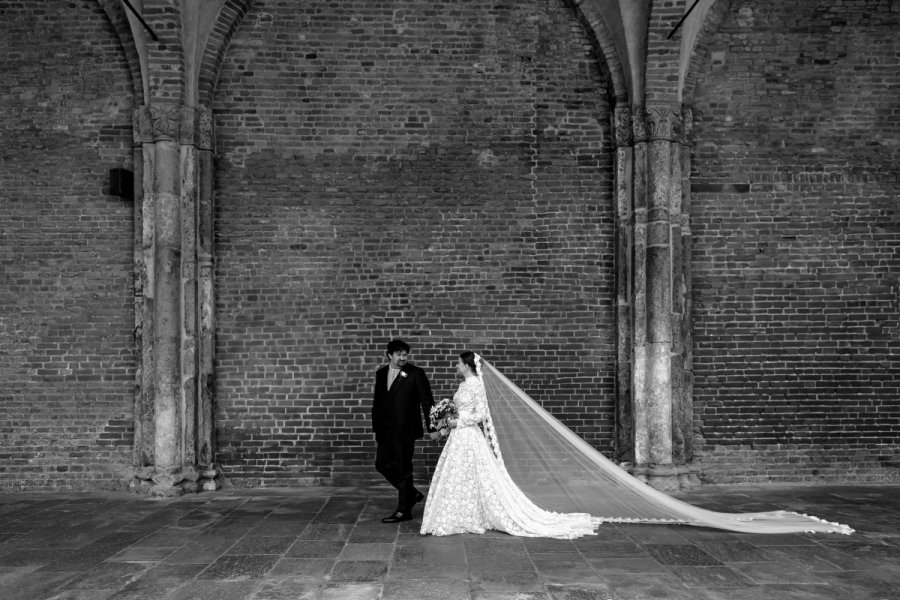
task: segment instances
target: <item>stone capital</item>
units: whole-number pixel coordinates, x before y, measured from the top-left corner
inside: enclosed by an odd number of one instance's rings
[[[684,128],[684,107],[668,105],[651,105],[649,106],[635,106],[631,112],[632,129],[634,143],[660,140],[681,142]]]
[[[202,149],[213,149],[213,122],[211,109],[207,106],[195,107],[161,103],[141,106],[135,110],[133,121],[135,144],[152,143],[163,140],[177,141],[181,144],[194,145]]]
[[[631,146],[633,142],[632,129],[632,111],[628,106],[614,108],[614,128],[616,147],[624,147]]]
[[[670,141],[680,141],[683,122],[682,110],[680,106],[649,106],[645,109],[648,139],[651,141],[663,140]]]
[[[631,112],[632,127],[634,143],[646,142],[648,138],[647,119],[646,112],[643,106],[636,106]]]
[[[148,109],[152,139],[152,141],[167,140],[177,140],[179,137],[182,110],[180,106],[161,104],[151,104]]]

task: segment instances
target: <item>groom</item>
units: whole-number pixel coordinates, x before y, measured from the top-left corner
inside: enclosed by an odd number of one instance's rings
[[[412,507],[425,497],[414,487],[412,462],[415,440],[423,436],[423,413],[427,423],[430,409],[434,402],[429,382],[424,370],[406,361],[411,347],[401,340],[393,340],[387,346],[386,353],[390,363],[376,371],[372,417],[377,446],[375,467],[398,491],[398,503],[396,511],[390,516],[381,520],[385,523],[395,523],[412,519]],[[438,435],[428,423],[429,436],[434,440]]]

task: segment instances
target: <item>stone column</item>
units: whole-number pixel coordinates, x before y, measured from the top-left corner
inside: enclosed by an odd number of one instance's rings
[[[690,405],[685,398],[684,384],[685,328],[690,326],[684,319],[687,288],[683,245],[681,124],[682,114],[680,107],[652,106],[647,108],[637,107],[632,111],[633,140],[632,155],[633,161],[631,194],[633,241],[630,275],[631,286],[631,413],[633,448],[629,464],[634,475],[661,489],[676,489],[693,483],[685,451],[691,435]],[[621,408],[616,412],[624,416],[629,410]],[[625,176],[624,170],[618,169],[617,175]],[[619,460],[628,458],[624,453]]]
[[[141,111],[137,110],[133,114],[134,149],[133,154],[134,176],[134,301],[135,315],[134,338],[137,367],[135,381],[134,408],[134,439],[132,464],[138,466],[153,463],[153,442],[154,436],[152,399],[154,395],[152,349],[149,325],[152,321],[153,292],[151,271],[153,263],[152,226],[152,198],[148,198],[144,192],[147,176],[144,167],[145,158],[152,165],[149,158],[153,151],[152,142],[143,147],[144,139],[150,140],[149,132],[145,137],[142,127]],[[144,214],[149,210],[151,215]],[[149,335],[144,335],[145,329]]]
[[[211,320],[212,284],[212,193],[211,120],[209,110],[159,102],[139,109],[138,125],[142,148],[144,202],[142,236],[143,264],[138,271],[147,277],[140,328],[143,350],[141,401],[136,403],[141,412],[135,414],[136,431],[140,422],[140,440],[136,434],[135,489],[164,497],[218,486],[212,446],[212,406],[208,384],[199,385],[201,369],[209,380],[212,368]]]
[[[198,192],[197,237],[199,342],[197,405],[197,461],[206,467],[201,484],[204,490],[214,490],[219,488],[218,472],[214,464],[215,457],[214,420],[214,327],[215,303],[214,284],[214,145],[212,111],[209,107],[201,106],[198,113],[197,139],[199,183]]]
[[[647,292],[646,301],[647,337],[645,343],[646,387],[646,412],[643,416],[648,444],[645,453],[637,458],[639,464],[666,466],[672,463],[672,384],[670,355],[672,347],[671,309],[672,303],[671,273],[672,259],[670,224],[671,140],[664,137],[671,129],[672,112],[650,108],[646,114],[649,133],[647,171],[648,175],[646,265]]]
[[[621,463],[632,463],[634,459],[634,424],[632,379],[633,375],[633,360],[632,281],[633,263],[632,259],[634,228],[632,205],[634,160],[631,109],[626,106],[614,108],[614,129],[616,144],[615,171],[615,194],[616,216],[615,225],[617,366],[616,373],[616,436],[614,458]]]
[[[648,279],[647,270],[648,183],[648,153],[646,117],[643,107],[636,107],[632,112],[633,146],[633,167],[632,204],[633,251],[631,268],[632,294],[632,402],[634,448],[631,467],[636,468],[648,463],[651,443],[649,418],[650,414],[649,399],[647,394],[648,376],[647,343],[648,339],[647,288]]]
[[[677,165],[680,183],[674,191],[673,203],[677,203],[678,210],[673,212],[673,241],[677,244],[673,262],[674,283],[673,328],[675,342],[673,350],[673,373],[675,377],[673,423],[673,459],[676,465],[685,465],[683,472],[679,475],[682,485],[693,485],[699,483],[697,475],[698,469],[691,466],[693,458],[693,410],[692,331],[692,267],[692,241],[690,223],[691,196],[690,192],[692,112],[690,106],[682,105],[682,126],[677,145],[672,145],[679,152],[673,159],[673,172]]]
[[[182,262],[181,200],[180,196],[181,180],[178,139],[180,106],[150,105],[149,112],[151,120],[155,160],[152,168],[153,180],[149,195],[154,199],[154,266],[154,301],[152,339],[154,358],[155,393],[153,397],[155,434],[154,443],[154,454],[157,473],[153,475],[154,482],[161,478],[168,482],[173,470],[180,466],[183,449],[181,432],[182,422],[180,341],[181,335],[181,283],[180,278]]]

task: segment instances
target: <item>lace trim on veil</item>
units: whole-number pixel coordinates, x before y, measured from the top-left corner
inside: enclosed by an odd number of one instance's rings
[[[497,438],[495,427],[494,427],[489,408],[486,411],[486,415],[484,423],[485,427],[485,433],[489,442],[492,451],[500,464],[505,466],[499,444]]]
[[[480,356],[477,375],[483,385],[486,402],[485,434],[496,457],[504,466],[512,479],[531,501],[545,509],[557,512],[587,512],[602,523],[676,523],[753,533],[830,532],[849,534],[854,531],[849,526],[794,512],[781,510],[755,513],[721,513],[700,508],[674,498],[642,482],[608,459],[550,414]]]
[[[475,358],[476,364],[476,372],[481,387],[481,391],[484,396],[485,406],[485,417],[483,421],[484,431],[492,451],[500,465],[505,467],[496,432],[491,415],[489,403],[483,377],[481,364],[483,359],[477,353]]]

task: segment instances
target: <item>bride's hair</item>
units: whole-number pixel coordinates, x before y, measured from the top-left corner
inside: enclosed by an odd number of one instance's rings
[[[462,359],[465,364],[471,368],[472,372],[477,374],[478,371],[475,359],[476,355],[473,351],[465,351],[459,354],[460,359]]]

